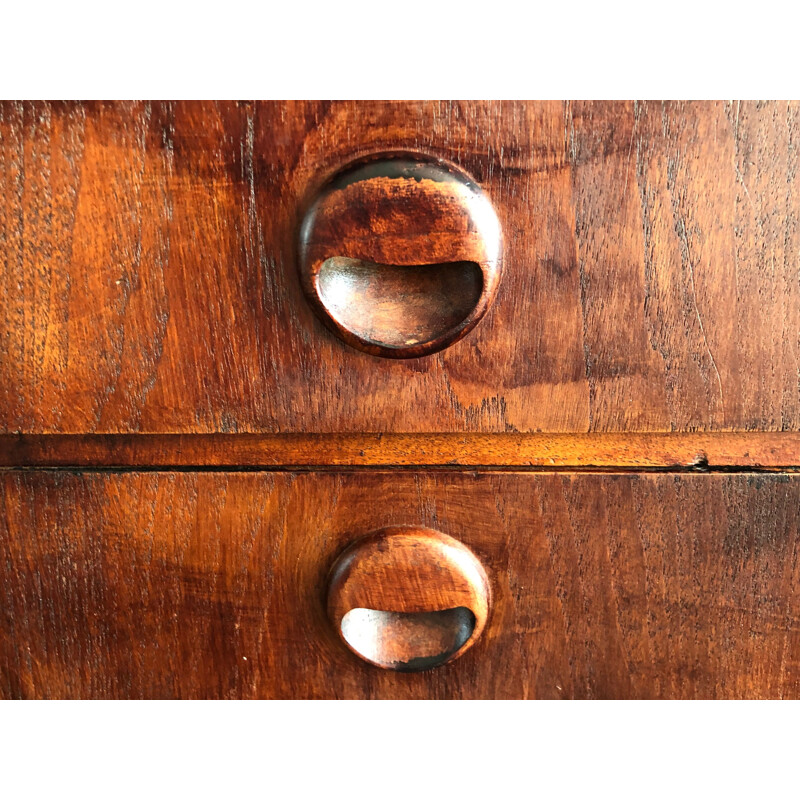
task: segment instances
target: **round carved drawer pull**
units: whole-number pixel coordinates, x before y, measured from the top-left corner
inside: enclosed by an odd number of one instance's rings
[[[300,230],[299,265],[303,289],[322,321],[346,342],[366,352],[385,357],[410,358],[436,352],[464,337],[485,314],[496,292],[501,274],[501,234],[498,219],[488,198],[468,175],[451,165],[414,154],[390,154],[351,165],[329,182],[306,211]]]
[[[384,528],[355,542],[342,553],[331,568],[328,592],[328,615],[346,645],[361,658],[380,667],[402,671],[419,671],[437,666],[460,656],[479,638],[486,624],[490,601],[489,584],[483,567],[471,551],[455,539],[433,530],[409,527]]]

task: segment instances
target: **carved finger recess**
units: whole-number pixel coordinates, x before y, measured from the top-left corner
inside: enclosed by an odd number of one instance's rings
[[[464,337],[486,313],[496,292],[501,274],[501,229],[493,206],[475,181],[455,166],[414,154],[391,154],[353,164],[334,177],[312,202],[303,219],[300,230],[299,265],[304,291],[321,319],[343,340],[366,352],[385,357],[412,358],[435,352]]]
[[[336,629],[347,646],[364,660],[381,667],[401,671],[422,671],[459,657],[479,638],[486,624],[490,602],[489,582],[481,564],[469,549],[453,538],[434,530],[410,527],[383,528],[356,542],[340,555],[331,570],[328,594],[328,613]]]

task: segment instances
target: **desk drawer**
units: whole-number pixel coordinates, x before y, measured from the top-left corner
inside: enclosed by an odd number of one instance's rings
[[[800,475],[709,474],[421,473],[396,470],[381,472],[200,472],[2,472],[0,529],[0,695],[4,697],[564,698],[800,697],[800,565],[798,559]],[[428,671],[406,674],[370,666],[345,648],[327,619],[325,597],[329,568],[347,544],[387,525],[416,525],[436,529],[466,545],[485,569],[491,589],[491,606],[484,634],[460,658]]]
[[[797,277],[800,184],[796,181],[800,106],[786,103],[182,103],[1,104],[0,122],[0,433],[410,432],[800,430],[800,288]],[[366,153],[414,149],[459,166],[486,192],[502,227],[504,269],[492,307],[468,336],[436,354],[406,361],[381,359],[345,345],[316,318],[301,289],[297,264],[298,226],[303,206],[328,176]]]

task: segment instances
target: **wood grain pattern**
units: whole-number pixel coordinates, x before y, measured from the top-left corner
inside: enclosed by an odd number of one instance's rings
[[[335,561],[328,579],[327,611],[334,629],[357,655],[380,667],[402,671],[418,671],[439,666],[462,655],[479,638],[485,627],[490,609],[491,588],[482,565],[472,552],[456,539],[431,529],[408,525],[383,528],[353,542]]]
[[[798,103],[188,103],[4,104],[0,106],[0,431],[37,433],[136,432],[563,432],[800,430],[800,283],[798,269]],[[448,159],[476,178],[497,210],[506,239],[505,272],[494,307],[470,336],[439,354],[408,362],[387,362],[350,349],[322,326],[305,301],[296,274],[295,245],[299,211],[314,188],[351,159],[385,149],[413,149]]]
[[[99,435],[0,435],[0,467],[195,467],[323,467],[330,466],[459,467],[519,467],[597,469],[722,469],[735,468],[785,470],[800,467],[800,433],[749,432],[745,433],[719,433],[517,434],[207,434],[201,435],[159,434]]]
[[[321,189],[302,219],[298,252],[300,279],[309,302],[334,333],[354,347],[382,357],[409,358],[435,353],[466,336],[483,317],[496,293],[501,275],[502,235],[494,208],[474,180],[454,166],[413,154],[383,154],[349,166]]]
[[[391,474],[275,474],[5,472],[0,481],[0,697],[362,697],[366,698],[573,697],[800,697],[800,565],[798,561],[800,477],[774,475]],[[494,611],[482,638],[458,660],[426,673],[398,674],[365,665],[342,645],[326,618],[324,588],[328,569],[344,546],[370,530],[393,524],[415,524],[436,528],[460,540],[477,555],[492,581]]]

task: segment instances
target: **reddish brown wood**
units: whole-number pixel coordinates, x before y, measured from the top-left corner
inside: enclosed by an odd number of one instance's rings
[[[437,473],[273,474],[11,472],[0,473],[0,697],[610,698],[800,698],[800,477],[773,475],[629,475]],[[458,539],[478,557],[493,586],[492,614],[481,638],[459,659],[427,672],[403,674],[375,668],[350,654],[327,619],[325,596],[328,570],[343,548],[370,531],[398,523],[434,528]]]
[[[488,618],[491,590],[483,567],[471,551],[455,539],[435,530],[410,526],[396,526],[382,529],[354,542],[338,557],[331,570],[328,585],[328,616],[345,643],[357,655],[380,667],[402,671],[416,671],[437,667],[460,656],[480,638]]]
[[[0,103],[0,467],[0,675],[2,697],[799,697],[800,317],[797,151],[800,105],[793,103],[190,103]],[[402,524],[439,529],[473,550],[492,584],[493,611],[480,639],[458,660],[425,673],[402,675],[362,663],[344,648],[326,613],[327,569],[347,545],[372,530]],[[398,150],[423,154],[471,177],[494,205],[504,236],[504,274],[493,305],[470,335],[433,355],[390,361],[353,349],[322,326],[304,297],[297,265],[305,244],[332,262],[327,278],[357,280],[342,317],[353,335],[395,346],[414,338],[440,345],[481,302],[476,270],[492,262],[471,203],[461,207],[443,186],[365,180],[339,187],[329,179],[362,157]],[[455,648],[465,616],[442,608],[351,618],[391,629],[395,644],[423,633],[439,652]],[[298,246],[298,220],[327,184],[311,218],[323,224]],[[406,646],[384,657],[407,662]],[[781,474],[721,474],[751,468]]]
[[[5,103],[0,108],[0,430],[8,432],[300,432],[541,432],[800,431],[800,285],[797,279],[800,184],[797,179],[799,105],[779,102],[199,103]],[[411,361],[380,360],[348,347],[320,323],[305,300],[297,274],[297,223],[303,207],[320,185],[350,161],[371,153],[412,149],[451,161],[476,179],[495,207],[504,233],[504,273],[494,305],[470,335],[438,354]]]
[[[496,293],[501,275],[501,233],[497,216],[487,197],[470,177],[452,165],[414,154],[379,154],[339,172],[316,197],[302,220],[299,249],[300,275],[306,294],[322,320],[346,342],[364,351],[385,357],[408,358],[431,354],[463,338],[485,314]]]
[[[753,432],[744,433],[626,434],[242,434],[178,435],[172,434],[88,435],[0,435],[0,467],[311,467],[339,466],[518,467],[597,469],[701,469],[736,468],[784,470],[800,467],[800,433]]]

